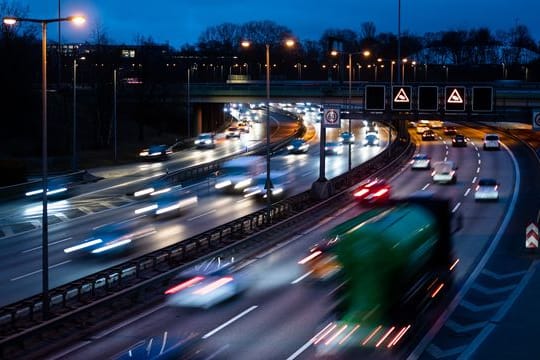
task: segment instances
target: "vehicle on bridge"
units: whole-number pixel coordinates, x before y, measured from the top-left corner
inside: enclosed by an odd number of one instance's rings
[[[467,140],[463,134],[456,134],[452,139],[452,146],[455,147],[466,147],[467,145]]]
[[[423,141],[435,141],[436,139],[436,135],[434,131],[430,129],[428,129],[423,132],[421,137]]]
[[[325,154],[328,155],[338,155],[343,154],[344,148],[343,143],[336,141],[330,141],[325,143]]]
[[[421,169],[427,170],[431,168],[431,159],[427,154],[421,153],[417,153],[419,154],[414,155],[411,161],[411,168],[412,170]]]
[[[335,301],[330,317],[331,321],[313,338],[317,354],[325,356],[346,355],[356,359],[373,351],[390,351],[404,342],[404,338],[412,332],[411,328],[420,323],[423,315],[452,285],[452,271],[458,262],[453,259],[450,232],[450,221],[451,215],[449,201],[445,199],[421,198],[395,200],[391,205],[378,207],[354,217],[330,230],[326,238],[325,254],[339,264],[340,269],[336,279],[340,286],[332,293]]]
[[[496,201],[499,197],[499,185],[495,179],[491,178],[480,178],[475,189],[474,199],[477,201],[486,200],[492,200]]]
[[[344,131],[346,132],[342,132],[339,134],[338,141],[342,142],[344,144],[353,144],[355,141],[355,136],[352,132]]]
[[[364,146],[378,146],[380,145],[380,141],[378,135],[374,133],[369,133],[364,136],[363,145]]]

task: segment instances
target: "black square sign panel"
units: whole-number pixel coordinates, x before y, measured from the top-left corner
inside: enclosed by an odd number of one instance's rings
[[[489,112],[493,111],[493,87],[472,87],[472,112]]]
[[[418,86],[418,111],[438,111],[439,105],[438,90],[438,86]]]
[[[465,111],[465,87],[459,86],[450,86],[445,88],[445,111]]]
[[[367,85],[365,88],[365,110],[369,110],[380,111],[385,110],[385,86]]]
[[[392,86],[392,110],[396,110],[409,111],[411,110],[412,96],[412,86]]]

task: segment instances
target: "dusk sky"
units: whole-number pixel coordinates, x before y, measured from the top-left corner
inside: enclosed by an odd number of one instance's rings
[[[102,25],[112,43],[133,43],[136,35],[150,36],[158,43],[168,43],[175,48],[187,43],[195,45],[200,34],[208,27],[228,22],[236,24],[260,20],[270,20],[287,27],[301,40],[319,40],[325,29],[350,29],[358,33],[362,22],[371,21],[376,25],[377,32],[392,32],[397,34],[397,0],[379,0],[373,1],[351,0],[318,1],[298,0],[275,0],[267,2],[252,0],[194,0],[190,1],[178,0],[60,0],[62,17],[78,13],[87,15],[88,22],[84,29],[75,29],[69,24],[62,24],[63,42],[91,41],[91,30],[97,22]],[[516,24],[527,25],[535,42],[540,41],[540,0],[401,0],[401,29],[417,35],[445,30],[489,27],[494,33],[498,30],[508,30]],[[30,6],[29,17],[42,18],[56,18],[58,11],[58,0],[20,0],[15,3]],[[57,25],[48,25],[49,38],[57,39]]]

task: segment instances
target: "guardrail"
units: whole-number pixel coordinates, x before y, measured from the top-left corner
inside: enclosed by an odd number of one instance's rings
[[[36,342],[42,341],[45,332],[52,337],[63,338],[73,333],[66,333],[67,324],[83,329],[96,322],[95,316],[107,312],[107,318],[113,319],[118,315],[144,301],[148,294],[163,294],[162,290],[181,267],[194,261],[226,253],[236,254],[261,242],[262,229],[287,229],[285,221],[305,221],[316,217],[306,215],[305,211],[314,211],[321,202],[311,196],[310,190],[302,193],[272,205],[271,217],[267,218],[266,210],[261,210],[176,244],[91,275],[50,291],[50,302],[51,318],[46,320],[41,318],[41,296],[35,296],[10,305],[0,309],[0,356],[12,357],[22,351],[29,351]],[[359,180],[378,171],[390,172],[396,169],[398,163],[412,154],[414,147],[409,142],[397,141],[388,148],[395,154],[400,154],[389,162],[388,150],[349,172],[331,180],[334,189],[338,192],[343,191]],[[266,247],[280,239],[275,235],[262,241]]]

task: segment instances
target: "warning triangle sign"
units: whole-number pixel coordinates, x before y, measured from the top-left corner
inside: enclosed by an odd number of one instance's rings
[[[447,103],[455,103],[461,104],[463,103],[463,99],[459,93],[458,89],[453,89],[452,93],[451,94],[447,100]]]
[[[395,98],[394,97],[394,102],[401,103],[409,103],[410,101],[404,89],[405,88],[400,88]]]

